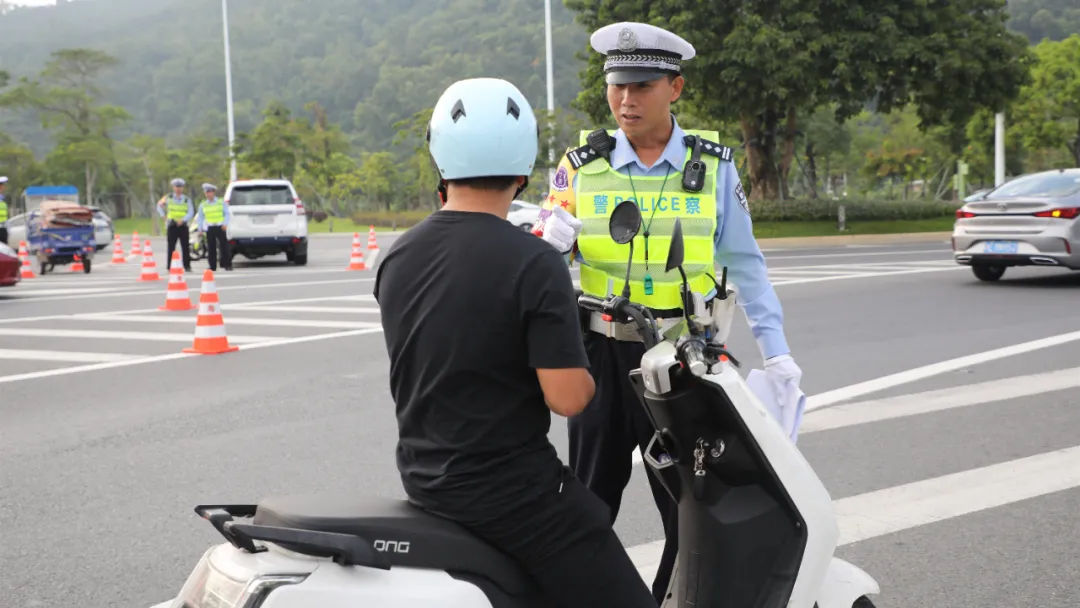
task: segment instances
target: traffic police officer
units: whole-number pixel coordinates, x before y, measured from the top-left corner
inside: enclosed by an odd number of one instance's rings
[[[0,243],[7,244],[8,234],[6,226],[6,222],[8,219],[8,207],[4,195],[8,178],[5,176],[0,176]]]
[[[189,241],[190,236],[189,223],[196,214],[191,200],[184,192],[185,180],[178,178],[171,181],[174,189],[173,194],[162,197],[157,206],[159,215],[167,219],[167,255],[168,265],[171,266],[172,255],[178,240],[181,248],[183,264],[185,271],[191,272],[190,260]]]
[[[231,259],[227,237],[226,230],[231,218],[230,208],[220,199],[216,197],[216,186],[205,182],[202,186],[207,199],[200,204],[197,215],[197,228],[206,235],[209,266],[212,271],[216,271],[219,251],[222,266],[228,271],[232,270]]]
[[[677,271],[665,273],[666,252],[676,217],[681,219],[685,241],[685,265],[690,287],[712,305],[716,292],[714,261],[728,268],[728,277],[737,289],[736,300],[746,315],[766,363],[766,375],[771,385],[782,391],[796,391],[802,373],[791,357],[782,327],[783,311],[769,279],[765,259],[753,236],[749,206],[733,162],[732,149],[717,143],[717,131],[683,131],[669,109],[685,87],[680,65],[695,55],[695,48],[682,38],[656,26],[623,22],[603,27],[591,36],[592,49],[604,54],[608,105],[619,127],[613,134],[603,130],[581,133],[579,147],[568,149],[553,176],[541,236],[565,254],[577,249],[575,257],[581,264],[581,291],[600,298],[620,292],[627,266],[623,247],[611,241],[608,231],[608,216],[621,201],[634,198],[642,212],[642,232],[635,240],[635,252],[644,251],[645,263],[632,266],[630,284],[633,301],[650,307],[663,332],[681,319],[680,277]],[[632,451],[645,449],[655,432],[627,377],[639,364],[645,348],[633,328],[590,314],[585,340],[596,385],[594,401],[579,415],[568,420],[570,464],[579,478],[610,506],[613,523],[632,470]],[[666,544],[652,589],[658,604],[663,602],[677,554],[677,506],[651,472],[647,476],[664,524]]]

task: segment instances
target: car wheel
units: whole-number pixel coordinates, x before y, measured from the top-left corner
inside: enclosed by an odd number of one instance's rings
[[[533,224],[529,223],[525,223],[518,227],[523,231],[526,232],[531,232],[533,228]]]
[[[974,265],[972,268],[973,273],[979,280],[987,282],[993,282],[999,280],[1003,275],[1006,269],[1004,266],[996,265],[984,265]]]
[[[303,254],[294,254],[293,258],[293,262],[298,266],[302,266],[307,264],[307,253]]]

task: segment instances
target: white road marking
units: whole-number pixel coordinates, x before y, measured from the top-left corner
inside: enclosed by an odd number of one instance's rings
[[[369,302],[375,302],[374,295],[350,295],[348,296],[330,296],[280,300],[260,301],[232,304],[228,305],[234,308],[241,308],[260,307],[268,305],[289,304],[330,301],[346,301]]]
[[[0,349],[0,360],[44,361],[63,362],[79,362],[83,363],[96,362],[125,361],[139,358],[139,355],[65,351],[14,349]]]
[[[800,428],[800,434],[830,430],[851,426],[972,406],[992,403],[1080,387],[1080,367],[1049,372],[1006,378],[977,384],[960,386],[888,398],[834,406],[807,414]]]
[[[970,366],[1060,345],[1080,340],[1080,331],[1067,333],[986,351],[927,365],[818,394],[808,397],[806,409],[810,411],[901,385]]]
[[[833,502],[841,533],[838,546],[842,546],[1057,492],[1080,487],[1080,446],[1073,447],[845,498]],[[663,540],[630,547],[628,551],[642,577],[648,582],[652,581],[663,550]]]
[[[331,321],[297,319],[236,317],[225,315],[224,320],[226,327],[233,325],[255,325],[279,327],[355,329],[364,329],[378,326],[378,323],[366,322]],[[158,316],[146,315],[117,315],[89,314],[79,317],[84,320],[147,323],[177,323],[195,326],[195,317]]]
[[[325,313],[373,313],[377,314],[381,313],[381,309],[377,307],[373,308],[343,307],[296,306],[256,305],[239,305],[241,306],[221,305],[222,310],[240,309],[250,311],[281,312],[302,312]]]
[[[104,293],[69,295],[63,295],[39,297],[34,296],[24,297],[15,294],[9,301],[24,302],[61,301],[87,299],[125,295],[159,295],[164,299],[167,283],[166,275],[162,273],[163,280],[154,284],[161,286],[153,290],[147,289],[120,290],[112,289]],[[351,279],[347,278],[332,280],[287,282],[257,284],[253,285],[217,285],[218,292],[237,290],[245,290],[267,288],[283,288],[335,284],[348,285],[346,284],[373,282],[373,277]],[[194,298],[198,298],[198,288],[189,286],[189,290]]]
[[[6,328],[0,327],[0,336],[69,338],[141,341],[187,342],[193,341],[194,331],[187,333],[147,332],[100,330],[50,329],[24,328]],[[278,339],[274,337],[228,335],[228,341],[243,344],[270,341]]]
[[[968,269],[966,266],[957,265],[957,267],[916,269],[904,271],[878,273],[867,275],[864,278],[893,277],[902,275],[949,271]],[[785,285],[796,284],[813,283],[826,281],[843,280],[862,277],[856,277],[841,275],[837,276],[818,277],[788,280],[783,280],[779,282],[773,282],[774,287]]]
[[[60,376],[144,364],[174,360],[192,357],[198,357],[203,355],[184,353],[170,354],[79,366],[4,376],[0,376],[0,384],[12,383],[21,381]],[[265,348],[332,339],[378,333],[382,331],[382,327],[364,329],[344,332],[306,336],[297,338],[289,338],[240,346],[240,352],[256,348]]]

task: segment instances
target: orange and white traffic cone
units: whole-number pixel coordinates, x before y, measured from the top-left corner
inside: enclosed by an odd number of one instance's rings
[[[144,255],[142,250],[141,241],[137,231],[133,231],[132,244],[131,250],[130,259],[134,260],[138,259]]]
[[[218,298],[213,271],[208,269],[204,273],[201,288],[199,303],[199,310],[197,318],[193,346],[183,349],[183,353],[202,354],[220,354],[239,350],[239,346],[229,345]]]
[[[367,270],[368,268],[364,261],[363,250],[360,241],[359,233],[354,233],[350,263],[346,270]]]
[[[113,257],[111,261],[111,265],[117,265],[126,264],[127,260],[124,254],[121,238],[116,235],[114,246]]]
[[[164,306],[159,306],[159,310],[178,311],[191,310],[195,308],[191,301],[179,251],[174,251],[170,264],[169,273],[169,281],[167,289],[166,300]]]
[[[150,239],[145,241],[143,251],[143,261],[141,273],[138,281],[157,281],[162,279],[158,273],[156,264],[153,257]]]
[[[367,247],[370,250],[375,250],[379,248],[376,238],[376,234],[375,229],[372,224],[369,228],[368,244]]]
[[[73,259],[74,261],[71,267],[71,272],[84,272],[84,267],[81,258],[78,254],[74,254]]]
[[[26,241],[20,241],[20,244],[18,252],[18,257],[21,262],[21,279],[36,278],[31,266]]]

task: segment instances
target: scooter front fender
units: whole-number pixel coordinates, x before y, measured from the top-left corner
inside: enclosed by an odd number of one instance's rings
[[[851,608],[860,597],[880,594],[879,584],[868,574],[856,566],[839,558],[833,557],[828,567],[817,602],[817,608]]]
[[[151,608],[170,608],[174,601],[175,600],[170,600],[150,607]]]

